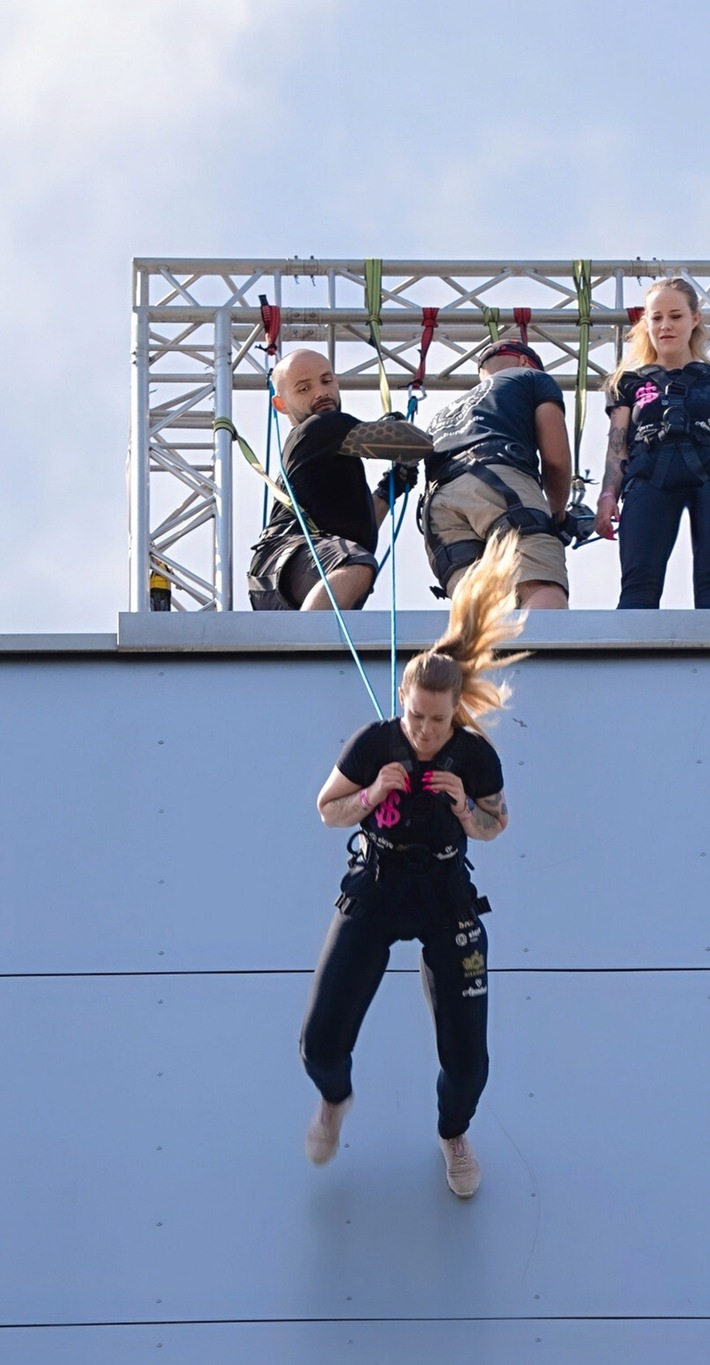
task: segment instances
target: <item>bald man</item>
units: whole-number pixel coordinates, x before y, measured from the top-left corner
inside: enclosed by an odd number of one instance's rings
[[[556,609],[568,607],[568,582],[561,534],[571,484],[571,457],[564,416],[564,399],[558,383],[546,373],[538,353],[521,341],[503,339],[489,344],[479,355],[480,385],[436,414],[428,429],[434,444],[434,455],[426,459],[427,485],[423,507],[422,523],[429,562],[441,586],[441,596],[450,596],[466,568],[482,555],[488,536],[513,527],[520,532],[521,565],[517,589],[520,607]]]
[[[273,370],[274,408],[288,418],[292,428],[283,450],[283,463],[296,500],[316,530],[311,534],[317,554],[339,608],[361,609],[373,588],[377,567],[375,555],[379,527],[389,510],[389,469],[372,493],[367,483],[363,459],[396,461],[395,492],[397,496],[416,482],[417,462],[432,451],[431,439],[409,423],[393,418],[364,423],[342,412],[338,382],[326,357],[316,351],[301,349],[286,355]],[[333,607],[293,509],[275,500],[268,523],[255,546],[248,574],[249,597],[254,610],[326,610]]]

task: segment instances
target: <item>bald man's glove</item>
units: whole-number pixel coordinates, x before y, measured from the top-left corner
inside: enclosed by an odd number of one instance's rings
[[[419,473],[419,464],[411,464],[395,463],[393,467],[394,496],[395,500],[416,486]],[[373,491],[373,495],[378,497],[388,505],[390,500],[390,471],[388,470],[382,477]]]

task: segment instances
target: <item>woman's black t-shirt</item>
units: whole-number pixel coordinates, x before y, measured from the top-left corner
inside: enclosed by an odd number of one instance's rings
[[[411,792],[394,791],[360,822],[370,841],[384,851],[414,844],[426,846],[434,855],[447,856],[456,850],[464,850],[468,839],[446,796],[429,794],[422,786],[421,775],[430,770],[451,770],[461,777],[465,793],[474,799],[496,794],[504,787],[500,761],[494,748],[486,738],[464,728],[456,728],[453,736],[431,760],[419,761],[398,719],[372,723],[358,731],[346,744],[337,762],[337,768],[350,781],[363,788],[371,786],[382,767],[391,762],[403,762],[410,775]]]
[[[637,370],[628,370],[620,376],[617,394],[608,396],[606,406],[607,414],[618,408],[629,408],[630,420],[627,442],[630,459],[638,445],[645,451],[645,443],[639,442],[638,431],[641,426],[660,430],[663,424],[666,408],[663,402],[667,385],[675,380],[686,387],[687,391],[683,399],[683,405],[692,428],[698,422],[710,422],[710,365],[699,362],[692,362],[681,369],[667,370],[655,365],[644,366]],[[692,431],[680,439],[693,442]]]

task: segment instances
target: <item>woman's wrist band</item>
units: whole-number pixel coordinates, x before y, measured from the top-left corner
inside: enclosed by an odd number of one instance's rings
[[[598,502],[605,498],[612,498],[615,502],[617,499],[617,495],[613,492],[608,490],[601,493]]]
[[[373,809],[372,805],[369,801],[367,794],[367,789],[361,789],[359,796],[360,804],[362,805],[363,809],[369,812]]]

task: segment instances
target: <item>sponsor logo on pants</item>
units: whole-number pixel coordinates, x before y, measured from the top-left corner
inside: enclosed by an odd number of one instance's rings
[[[463,990],[462,995],[463,998],[468,998],[480,996],[487,993],[487,986],[483,983],[482,978],[477,978],[473,985]]]

